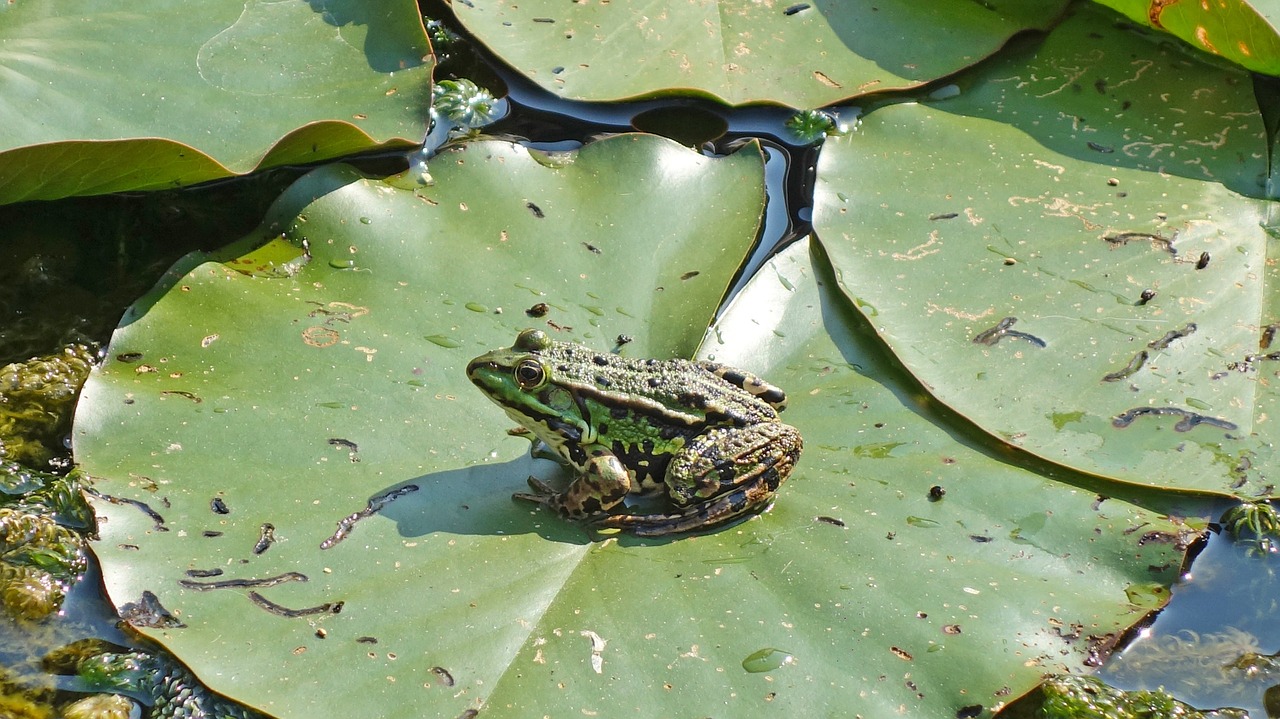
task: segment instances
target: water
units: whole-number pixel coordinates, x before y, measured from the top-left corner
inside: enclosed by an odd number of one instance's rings
[[[1280,649],[1280,625],[1275,620],[1280,604],[1277,588],[1280,557],[1275,552],[1261,551],[1249,542],[1235,542],[1217,532],[1174,589],[1171,602],[1148,629],[1142,630],[1122,655],[1113,658],[1100,673],[1100,678],[1122,689],[1163,689],[1198,707],[1233,706],[1247,710],[1255,717],[1269,716],[1264,707],[1264,692],[1280,683],[1280,666],[1266,656]]]

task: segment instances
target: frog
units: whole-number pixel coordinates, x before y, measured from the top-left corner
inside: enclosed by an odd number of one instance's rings
[[[516,492],[512,498],[542,505],[567,519],[646,537],[698,532],[758,513],[771,505],[780,486],[792,473],[804,445],[799,430],[778,418],[788,402],[784,391],[752,373],[707,360],[629,358],[576,343],[552,340],[542,329],[521,330],[511,347],[492,350],[473,359],[465,368],[469,380],[519,425],[509,433],[533,440],[535,457],[542,449],[573,475],[566,488],[558,490],[533,475],[526,480],[532,492]],[[632,512],[627,500],[641,497],[666,498],[665,511]]]

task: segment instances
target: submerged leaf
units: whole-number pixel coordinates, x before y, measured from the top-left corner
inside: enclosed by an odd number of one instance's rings
[[[466,79],[440,81],[432,89],[433,100],[432,107],[433,116],[458,126],[470,129],[477,129],[493,122],[501,117],[505,108],[505,102],[497,101],[488,90],[478,87],[473,81]]]
[[[70,585],[87,569],[83,543],[77,534],[58,525],[51,519],[0,506],[0,598],[6,611],[12,615],[27,620],[43,619],[59,609]]]
[[[63,453],[62,438],[69,429],[74,404],[94,362],[94,350],[84,345],[71,345],[59,353],[0,367],[0,460],[13,460],[34,467],[44,466],[56,455]]]

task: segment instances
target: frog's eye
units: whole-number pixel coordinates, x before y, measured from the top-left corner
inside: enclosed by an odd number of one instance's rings
[[[516,381],[521,388],[527,390],[536,388],[544,382],[545,378],[545,372],[540,362],[532,359],[524,359],[516,366],[514,374]]]

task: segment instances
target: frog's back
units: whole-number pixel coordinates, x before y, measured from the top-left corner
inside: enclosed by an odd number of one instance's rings
[[[785,404],[785,397],[780,390],[747,373],[714,363],[676,359],[631,359],[569,343],[554,343],[552,371],[561,383],[574,386],[587,395],[598,393],[600,399],[611,399],[656,418],[664,418],[674,424],[744,426],[778,419],[777,409]]]

